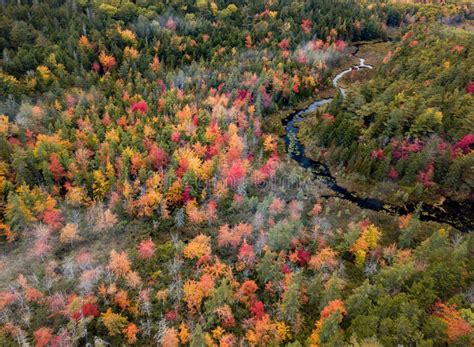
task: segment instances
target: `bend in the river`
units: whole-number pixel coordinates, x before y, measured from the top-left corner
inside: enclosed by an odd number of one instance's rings
[[[297,138],[298,129],[295,125],[296,122],[301,121],[303,115],[313,112],[322,106],[332,101],[332,97],[314,102],[305,108],[294,112],[287,117],[282,121],[285,128],[285,134],[283,137],[287,151],[291,158],[295,160],[300,166],[313,172],[316,179],[338,194],[338,197],[349,201],[364,209],[365,209],[397,215],[404,215],[418,211],[420,220],[440,222],[448,224],[462,231],[470,231],[474,229],[474,221],[472,217],[473,208],[472,203],[462,204],[452,200],[446,199],[442,206],[437,206],[425,204],[420,205],[412,203],[401,206],[387,204],[382,201],[377,199],[360,197],[356,194],[339,185],[327,166],[323,163],[312,159],[305,156],[305,149],[302,143]],[[345,89],[338,86],[339,80],[346,74],[354,70],[358,71],[365,68],[372,69],[372,66],[365,64],[365,59],[359,57],[359,64],[352,67],[341,72],[334,77],[333,82],[334,87],[338,89],[342,96],[345,97]],[[358,49],[358,45],[356,50],[352,56],[356,56]]]

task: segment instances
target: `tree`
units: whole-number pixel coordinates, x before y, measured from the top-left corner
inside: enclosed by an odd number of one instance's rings
[[[184,248],[183,253],[184,256],[189,259],[198,259],[206,255],[211,255],[210,238],[211,237],[200,234],[190,241],[188,245]]]
[[[123,333],[127,339],[127,342],[130,344],[134,344],[137,340],[137,335],[139,331],[139,328],[133,323],[129,323],[126,328],[123,329]]]
[[[46,327],[42,327],[40,328],[34,332],[35,346],[38,347],[44,347],[48,345],[52,339],[53,335],[52,333],[52,329]]]
[[[131,270],[131,265],[128,258],[127,254],[123,251],[120,253],[116,252],[115,250],[111,250],[110,255],[110,259],[108,267],[114,275],[118,276],[118,277],[122,276],[126,276]]]
[[[165,347],[178,347],[180,342],[180,341],[178,337],[178,333],[175,328],[167,328],[165,331],[161,341],[162,346]]]
[[[116,313],[113,313],[111,308],[109,307],[106,312],[101,314],[101,318],[103,323],[107,329],[110,336],[115,336],[121,334],[128,325],[128,321],[126,317],[124,317],[120,314]]]
[[[344,304],[341,300],[337,299],[329,302],[327,306],[321,311],[320,318],[316,323],[312,333],[309,340],[311,345],[319,346],[322,343],[328,343],[331,339],[336,339],[340,340],[340,329],[339,325],[341,322],[343,317],[346,313],[346,310]]]
[[[466,337],[466,343],[469,338],[468,337],[472,332],[472,328],[470,324],[464,320],[454,306],[449,306],[441,302],[437,302],[434,307],[433,314],[438,317],[446,324],[447,330],[448,338],[451,343],[458,340],[463,337]]]
[[[140,258],[143,259],[148,259],[152,258],[155,252],[155,246],[152,240],[148,239],[149,240],[142,241],[138,246],[138,253]]]
[[[74,241],[79,239],[78,231],[78,227],[77,224],[73,223],[68,223],[61,229],[60,238],[60,242],[63,243],[71,243]]]

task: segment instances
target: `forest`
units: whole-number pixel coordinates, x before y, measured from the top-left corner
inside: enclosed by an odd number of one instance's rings
[[[272,0],[258,1],[190,0],[13,0],[0,1],[0,346],[268,346],[471,346],[474,342],[474,239],[472,232],[474,212],[474,5],[468,1],[442,1],[432,4],[403,1],[361,0]],[[294,160],[295,142],[304,145],[306,155],[330,172],[326,175],[357,197],[375,198],[388,208],[370,208],[346,198],[309,168]],[[301,115],[298,135],[291,139],[284,125],[289,116],[318,100],[323,104]],[[463,226],[423,213],[424,205],[448,214],[463,213]],[[355,60],[367,58],[368,67],[355,69]],[[338,87],[333,77],[348,68]]]

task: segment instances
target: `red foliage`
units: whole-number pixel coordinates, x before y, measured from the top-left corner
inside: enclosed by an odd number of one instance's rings
[[[331,122],[334,122],[335,118],[334,116],[328,113],[324,113],[321,117],[322,119],[327,120]]]
[[[227,171],[226,174],[226,181],[229,186],[233,187],[237,187],[244,179],[246,175],[247,170],[245,166],[242,162],[241,160],[235,160]]]
[[[191,189],[189,185],[186,185],[182,193],[182,201],[185,203],[191,200]]]
[[[100,64],[98,62],[94,62],[92,65],[91,69],[93,69],[91,70],[97,73],[100,71]]]
[[[398,177],[398,173],[394,167],[391,167],[389,174],[389,178],[393,179],[397,179]]]
[[[41,239],[39,239],[35,241],[33,247],[33,254],[38,257],[42,257],[41,258],[49,252],[51,251],[52,247],[47,241],[48,240]]]
[[[57,154],[53,152],[50,156],[50,160],[49,169],[54,178],[55,181],[57,182],[62,179],[65,175],[65,171],[59,160],[59,158]]]
[[[316,216],[320,214],[322,211],[322,207],[321,203],[317,202],[313,207],[312,211],[311,209],[311,214]]]
[[[46,327],[42,327],[40,328],[34,332],[35,346],[38,347],[42,347],[47,346],[50,342],[53,336],[52,333],[52,329]]]
[[[148,106],[146,102],[142,100],[132,104],[131,107],[131,112],[135,112],[138,111],[144,114],[148,111]]]
[[[172,131],[171,137],[171,141],[176,142],[174,143],[178,143],[180,140],[180,133],[178,131],[174,131],[173,133]]]
[[[90,302],[85,302],[81,307],[81,309],[76,312],[72,313],[72,317],[75,321],[82,319],[80,318],[93,317],[98,317],[99,315],[98,305],[96,303]]]
[[[246,90],[238,89],[237,91],[236,100],[243,101],[252,101],[252,94],[250,91]]]
[[[187,159],[185,158],[181,158],[179,161],[179,165],[176,171],[176,175],[179,177],[182,177],[186,172],[189,166],[189,163]]]
[[[232,229],[227,224],[220,227],[218,236],[217,240],[219,247],[228,246],[236,247],[240,244],[241,240],[245,237],[249,237],[252,232],[252,226],[248,224],[244,223],[240,223]]]
[[[345,50],[346,44],[345,42],[341,40],[337,40],[335,43],[336,50],[341,51]]]
[[[289,47],[289,39],[285,38],[286,39],[282,39],[278,45],[280,49],[285,50],[287,50]]]
[[[434,185],[433,179],[434,173],[434,166],[432,163],[428,164],[425,171],[421,172],[417,175],[417,178],[418,182],[422,183],[424,187],[430,187]]]
[[[304,19],[301,24],[302,31],[306,34],[309,34],[311,31],[313,23],[312,22],[310,19]]]
[[[84,317],[88,317],[90,316],[97,317],[99,316],[98,305],[95,303],[84,303],[82,307],[82,313]]]
[[[176,22],[172,19],[174,18],[169,17],[165,25],[166,29],[173,30],[173,31],[176,30]]]
[[[255,258],[255,253],[254,253],[252,245],[249,245],[245,239],[241,246],[238,253],[238,259],[240,260],[244,260],[248,262],[253,262],[253,261]]]
[[[218,209],[216,201],[212,200],[210,200],[207,205],[207,215],[209,220],[217,220],[217,215]]]
[[[470,133],[470,134],[465,135],[462,139],[457,142],[454,147],[455,149],[459,149],[465,154],[469,153],[472,149],[471,148],[474,144],[474,134]]]
[[[139,258],[143,259],[147,259],[152,258],[155,252],[155,246],[152,240],[148,239],[149,240],[142,241],[138,246],[138,250]]]
[[[383,160],[384,158],[384,154],[382,149],[375,149],[377,150],[372,150],[371,155],[372,158],[374,159]]]
[[[54,231],[59,230],[62,225],[63,221],[63,218],[60,211],[57,209],[52,208],[54,209],[47,209],[43,214],[42,221],[46,224]]]
[[[391,145],[395,148],[393,152],[393,157],[397,159],[404,159],[408,157],[410,153],[416,153],[422,150],[423,146],[422,142],[418,139],[414,139],[416,140],[412,143],[410,143],[405,140],[400,144],[397,140],[393,140]]]
[[[297,251],[297,259],[300,266],[302,266],[306,265],[309,261],[311,257],[311,253],[303,248],[299,248]]]
[[[470,81],[467,85],[466,88],[466,92],[472,95],[474,95],[474,81]]]
[[[250,308],[250,310],[253,315],[255,319],[259,320],[263,318],[265,314],[264,305],[262,301],[258,300],[254,300]]]
[[[168,321],[173,321],[177,319],[178,315],[176,310],[172,310],[165,313],[165,319]]]

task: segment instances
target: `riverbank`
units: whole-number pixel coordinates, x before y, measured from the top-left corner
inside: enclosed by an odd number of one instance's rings
[[[422,220],[448,224],[460,230],[468,231],[474,225],[468,214],[459,215],[459,211],[469,211],[469,206],[434,195],[427,198],[411,194],[417,194],[414,188],[406,187],[409,191],[401,189],[399,185],[395,185],[388,182],[372,182],[368,180],[361,181],[352,175],[345,179],[344,175],[339,172],[338,168],[333,166],[338,163],[328,163],[324,156],[325,150],[311,145],[311,141],[317,143],[308,127],[308,122],[313,117],[322,112],[322,108],[333,99],[330,98],[313,102],[309,107],[288,114],[289,110],[274,116],[273,122],[280,120],[286,131],[279,130],[278,135],[284,134],[285,147],[291,157],[304,168],[313,170],[316,179],[320,180],[340,197],[353,203],[364,209],[398,215],[404,215],[417,212]],[[352,67],[353,71],[372,70],[371,66],[365,64],[365,59],[358,56],[359,64]],[[346,74],[351,74],[351,68],[340,73],[334,78],[333,85],[343,91],[338,82]],[[302,127],[304,136],[300,135],[296,123]],[[385,189],[376,189],[383,184]],[[351,54],[356,57],[357,50]],[[379,59],[383,51],[379,50]]]

